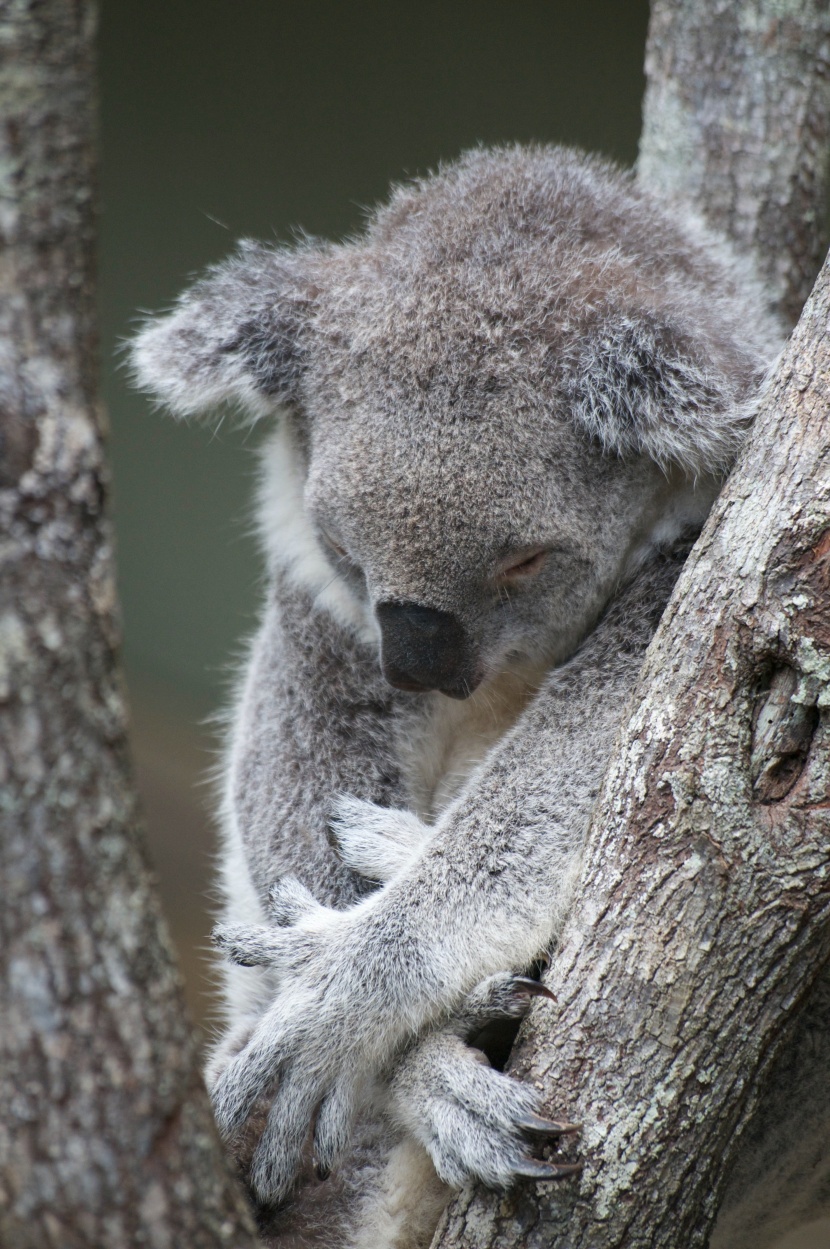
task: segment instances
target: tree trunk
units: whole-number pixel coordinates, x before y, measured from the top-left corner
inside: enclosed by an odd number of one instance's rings
[[[433,1243],[443,1249],[531,1246],[685,1248],[707,1245],[741,1137],[784,1044],[809,1057],[799,1010],[815,986],[818,1018],[827,1021],[830,943],[830,820],[827,799],[830,764],[826,707],[830,704],[830,437],[826,424],[830,396],[830,271],[825,268],[763,403],[751,440],[693,552],[651,649],[594,818],[577,900],[548,980],[559,1000],[558,1018],[533,1014],[524,1030],[512,1069],[541,1088],[550,1110],[585,1122],[579,1150],[587,1162],[580,1185],[492,1194],[466,1191],[449,1209]],[[690,204],[758,260],[783,319],[796,318],[822,249],[828,162],[828,5],[820,0],[655,0],[647,59],[648,85],[639,177]]]
[[[824,269],[759,416],[752,444],[721,498],[685,569],[647,658],[631,715],[598,805],[578,896],[549,980],[559,1004],[553,1045],[545,1015],[533,1016],[515,1067],[542,1088],[549,1104],[583,1119],[586,1169],[580,1186],[498,1199],[479,1196],[457,1203],[443,1245],[559,1244],[594,1249],[619,1245],[702,1246],[708,1242],[731,1154],[786,1028],[830,954],[830,733],[825,710],[830,704],[830,447],[826,419],[830,396],[830,267]]]
[[[754,257],[788,328],[796,322],[826,251],[826,193],[830,155],[830,19],[826,0],[653,0],[646,61],[647,82],[638,173],[642,182],[699,211],[713,226]]]
[[[107,484],[97,392],[93,265],[93,54],[95,7],[89,0],[0,0],[0,233],[3,239],[0,266],[0,523],[3,573],[0,588],[0,858],[2,945],[0,981],[0,1243],[7,1249],[240,1246],[256,1243],[246,1206],[225,1166],[196,1064],[196,1048],[136,825],[136,806],[127,757],[125,705],[116,660],[118,625],[110,524],[103,509]]]

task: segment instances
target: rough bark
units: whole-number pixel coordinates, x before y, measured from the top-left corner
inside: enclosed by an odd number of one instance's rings
[[[255,1241],[246,1206],[225,1166],[196,1064],[195,1046],[139,836],[126,745],[126,714],[115,654],[119,632],[110,527],[104,508],[107,484],[97,392],[93,267],[94,116],[92,54],[96,7],[87,0],[0,0],[0,519],[2,570],[0,585],[0,907],[0,1070],[0,1242],[6,1249],[145,1246],[247,1246]]]
[[[548,1104],[583,1119],[586,1169],[579,1188],[464,1199],[451,1211],[444,1246],[528,1245],[689,1247],[707,1244],[733,1150],[777,1049],[830,953],[830,730],[826,711],[830,701],[830,445],[826,417],[830,396],[830,274],[826,268],[785,354],[741,466],[728,485],[687,565],[648,656],[631,715],[600,800],[574,911],[548,981],[559,999],[554,1045],[543,1016],[531,1022],[516,1067],[544,1090]]]
[[[742,1134],[770,1075],[795,1080],[798,1062],[823,1059],[807,1029],[827,1019],[830,979],[827,704],[830,669],[829,583],[830,361],[827,340],[830,276],[825,270],[779,368],[748,447],[681,579],[651,650],[594,819],[577,905],[549,978],[561,1006],[551,1035],[550,1017],[532,1017],[516,1053],[514,1070],[539,1084],[552,1112],[582,1119],[586,1170],[579,1187],[509,1194],[466,1193],[451,1206],[435,1238],[442,1249],[533,1246],[685,1246],[706,1245]],[[823,250],[830,133],[827,63],[830,6],[820,0],[654,0],[639,177],[686,202],[756,258],[784,321],[796,319]],[[786,1086],[777,1108],[787,1113]]]
[[[653,0],[646,60],[647,86],[638,172],[641,180],[695,208],[711,223],[759,261],[762,273],[788,326],[794,324],[811,288],[826,248],[826,190],[830,164],[830,7],[825,0]]]

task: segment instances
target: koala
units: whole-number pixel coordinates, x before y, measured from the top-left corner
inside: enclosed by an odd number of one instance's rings
[[[230,405],[273,426],[262,449],[258,517],[269,587],[229,720],[221,805],[223,910],[215,941],[223,957],[224,1029],[207,1061],[207,1078],[219,1126],[247,1175],[269,1244],[363,1248],[427,1246],[451,1191],[474,1179],[496,1187],[573,1176],[579,1164],[538,1150],[575,1128],[482,1054],[480,1036],[495,1022],[550,1008],[543,984],[528,974],[554,943],[572,897],[593,802],[645,651],[686,555],[738,450],[781,336],[752,268],[687,213],[648,194],[627,171],[567,148],[535,146],[474,150],[431,176],[396,189],[356,238],[337,244],[303,240],[291,248],[245,243],[139,332],[131,351],[137,383],[180,417]]]

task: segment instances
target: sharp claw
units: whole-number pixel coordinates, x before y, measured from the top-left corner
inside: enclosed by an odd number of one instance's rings
[[[327,1180],[331,1173],[331,1168],[325,1164],[315,1161],[314,1168],[318,1180],[323,1181]]]
[[[550,1120],[529,1112],[516,1119],[516,1125],[524,1131],[544,1135],[563,1135],[575,1133],[581,1131],[581,1125],[573,1123]]]
[[[584,1169],[581,1161],[569,1163],[558,1163],[546,1162],[523,1156],[520,1160],[520,1165],[514,1168],[515,1175],[538,1181],[557,1180],[567,1178],[578,1174]]]
[[[528,977],[519,976],[514,977],[513,984],[514,991],[531,996],[545,997],[553,1001],[557,1000],[552,991],[539,981]]]

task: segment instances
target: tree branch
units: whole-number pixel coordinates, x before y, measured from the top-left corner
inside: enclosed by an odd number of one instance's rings
[[[787,1081],[815,1048],[804,1029],[830,1017],[827,791],[830,770],[826,710],[830,675],[828,493],[830,369],[826,332],[830,310],[830,276],[825,269],[764,401],[749,445],[688,564],[652,647],[595,816],[576,907],[548,979],[561,1004],[553,1035],[548,1017],[530,1017],[513,1068],[539,1085],[552,1111],[583,1119],[586,1171],[579,1188],[464,1195],[450,1207],[434,1242],[446,1248],[530,1245],[677,1247],[707,1245],[737,1148],[770,1072],[782,1078],[782,1097],[769,1097],[764,1131],[776,1133],[775,1113],[787,1113]],[[654,0],[647,58],[648,87],[639,168],[641,180],[687,203],[756,259],[784,321],[796,318],[825,246],[830,112],[827,69],[830,9],[818,0]],[[781,1053],[799,1029],[789,1064]],[[816,985],[809,1012],[798,1013]]]
[[[87,0],[4,0],[0,5],[0,234],[0,392],[2,580],[0,587],[0,859],[2,946],[0,969],[0,1243],[19,1249],[47,1245],[83,1249],[252,1246],[256,1241],[245,1204],[224,1163],[200,1075],[179,981],[137,831],[136,806],[127,757],[125,705],[115,656],[119,632],[110,525],[103,508],[107,485],[97,393],[93,257],[94,98],[92,89],[95,6]]]
[[[711,224],[759,262],[761,273],[788,328],[797,320],[826,251],[828,178],[830,174],[830,11],[825,0],[653,0],[646,58],[647,83],[638,169],[640,181],[699,211]]]

